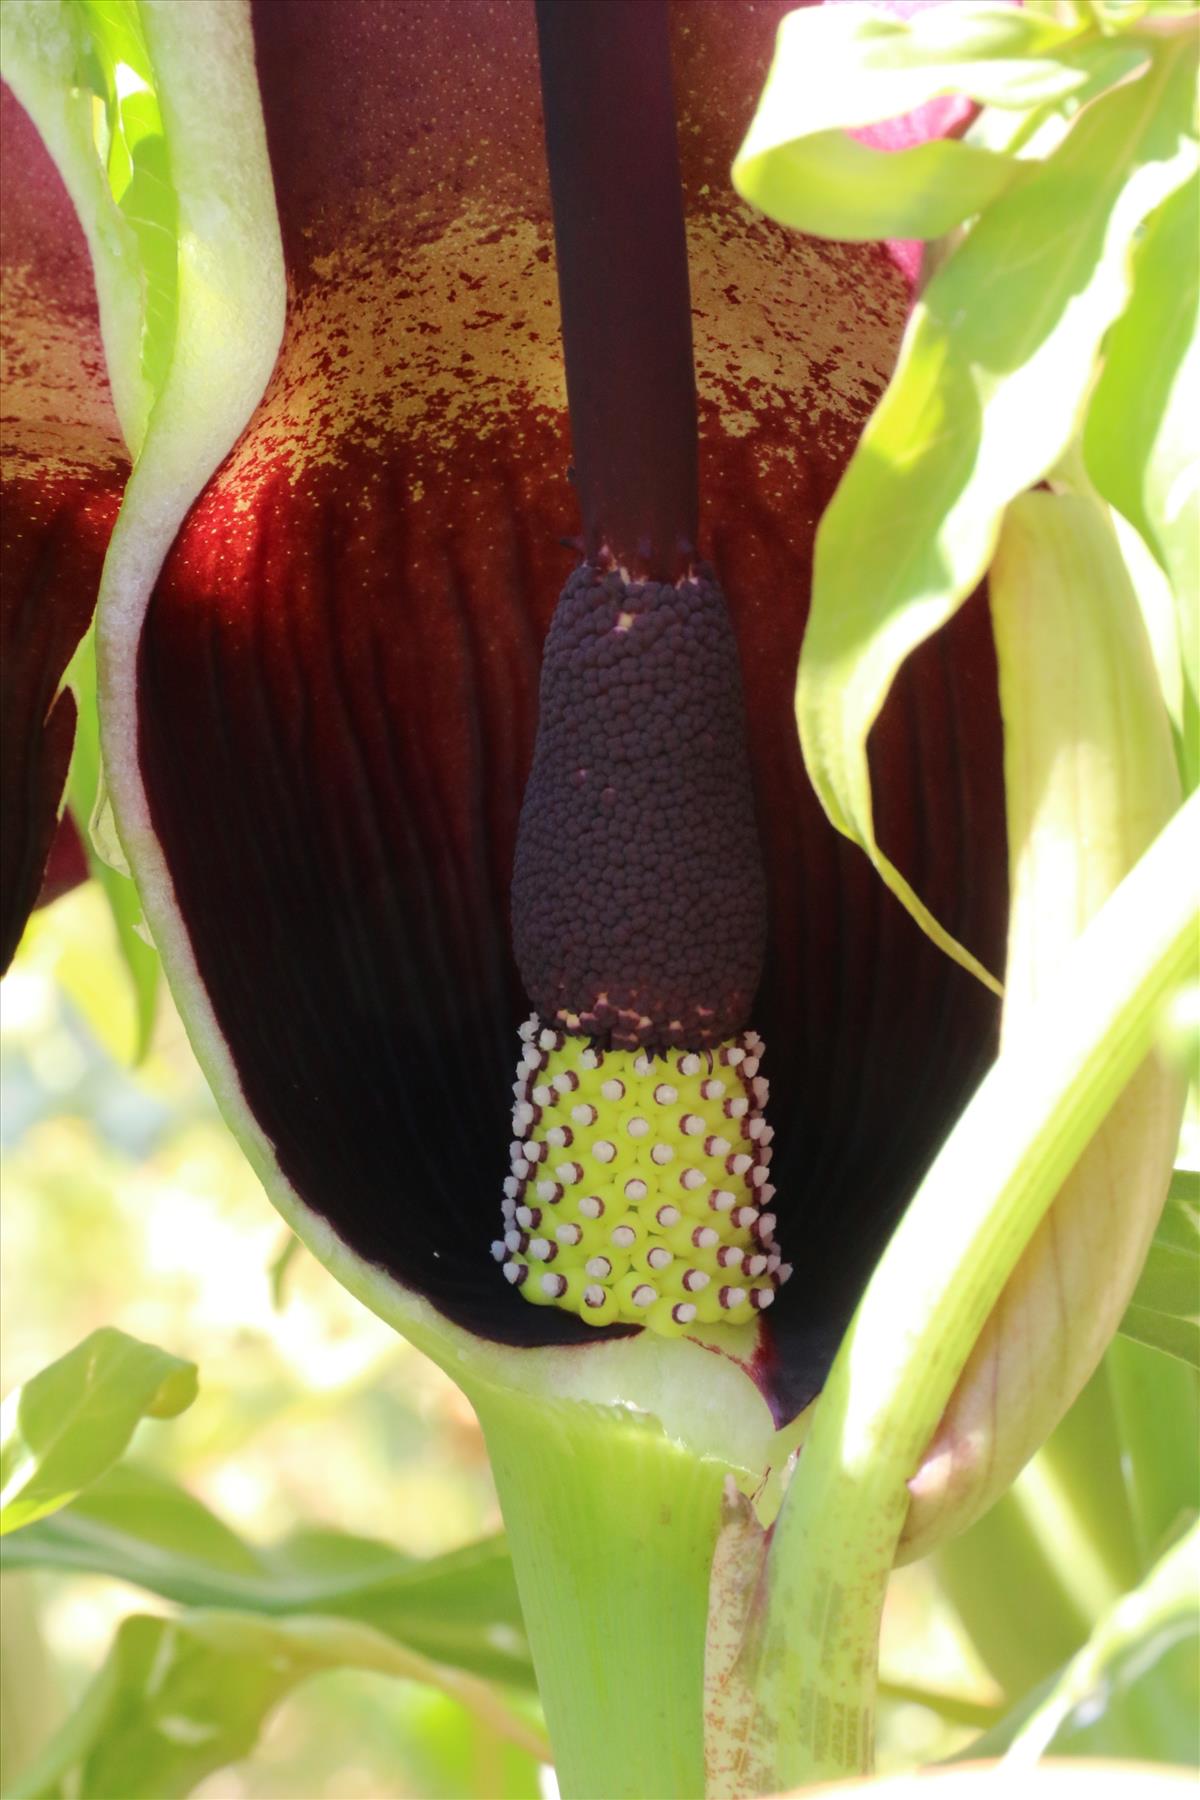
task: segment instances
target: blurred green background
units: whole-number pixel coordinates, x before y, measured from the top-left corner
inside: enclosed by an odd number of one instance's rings
[[[168,998],[162,998],[149,1056],[133,1070],[134,1004],[103,893],[90,882],[36,915],[3,991],[3,1387],[8,1392],[101,1325],[113,1325],[200,1364],[200,1399],[178,1419],[141,1426],[132,1456],[179,1481],[252,1542],[265,1543],[301,1526],[319,1525],[378,1538],[418,1557],[449,1551],[499,1529],[500,1518],[479,1430],[467,1402],[436,1368],[352,1300],[286,1233],[219,1118]],[[212,1774],[196,1791],[208,1800],[348,1800],[352,1797],[533,1796],[555,1792],[552,1775],[438,1691],[381,1676],[341,1673],[314,1677],[270,1717],[253,1758]],[[5,1574],[3,1712],[6,1783],[61,1722],[100,1665],[119,1622],[129,1614],[171,1608],[113,1579],[24,1572]],[[951,1755],[1004,1709],[1005,1701],[925,1564],[894,1577],[884,1626],[881,1772]],[[1060,1566],[1069,1572],[1074,1551],[1068,1536],[1060,1545]]]

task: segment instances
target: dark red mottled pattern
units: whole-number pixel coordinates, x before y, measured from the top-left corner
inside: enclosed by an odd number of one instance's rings
[[[516,1023],[528,1006],[510,956],[507,896],[521,795],[532,752],[540,644],[573,557],[558,541],[580,529],[570,484],[531,6],[362,0],[256,0],[254,28],[293,299],[279,370],[245,438],[193,510],[155,592],[141,648],[142,759],[151,805],[199,961],[251,1104],[295,1187],[362,1254],[391,1268],[458,1320],[511,1342],[578,1339],[587,1329],[557,1309],[530,1309],[498,1282],[487,1248],[505,1161]],[[980,988],[925,943],[854,848],[832,833],[806,784],[791,704],[816,522],[895,351],[904,293],[883,248],[812,245],[747,216],[729,195],[726,172],[764,73],[783,6],[692,0],[672,13],[700,400],[701,549],[717,568],[739,639],[772,921],[755,1023],[767,1039],[783,1238],[799,1271],[774,1310],[773,1396],[785,1412],[811,1392],[881,1237],[991,1051],[994,1007]],[[1001,953],[1005,885],[998,728],[987,614],[974,603],[941,642],[912,659],[873,743],[883,838],[949,925],[995,965]]]
[[[57,694],[63,672],[93,613],[104,556],[127,470],[103,370],[96,305],[85,241],[62,183],[29,119],[6,88],[0,102],[0,260],[5,284],[0,536],[0,970],[8,966],[42,882],[74,739],[75,705],[70,693]]]

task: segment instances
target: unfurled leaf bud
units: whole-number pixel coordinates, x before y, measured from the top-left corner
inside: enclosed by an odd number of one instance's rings
[[[1010,505],[989,578],[1004,721],[1011,906],[1003,1037],[1008,1045],[1035,1028],[1040,996],[1064,952],[1156,835],[1180,801],[1178,779],[1166,713],[1139,608],[1104,508],[1089,498],[1035,491]],[[1183,1099],[1177,1075],[1153,1055],[1138,1072],[1079,1161],[1031,1240],[972,1352],[929,1450],[914,1480],[901,1553],[911,1559],[975,1521],[1000,1495],[1062,1417],[1097,1364],[1128,1302],[1166,1192]]]

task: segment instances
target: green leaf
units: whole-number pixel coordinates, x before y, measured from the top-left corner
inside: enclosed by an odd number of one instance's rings
[[[1032,1766],[1046,1756],[1089,1756],[1195,1764],[1196,1756],[1195,1718],[1200,1697],[1200,1622],[1195,1599],[1200,1573],[1200,1528],[1194,1527],[1159,1562],[1139,1587],[1123,1597],[1095,1628],[1088,1642],[1061,1670],[1016,1709],[1014,1714],[968,1746],[962,1755],[973,1760],[1003,1754],[1009,1771]]]
[[[1048,1523],[1035,1495],[1015,1484],[988,1512],[965,1532],[938,1547],[932,1562],[939,1585],[956,1612],[975,1654],[1011,1699],[1043,1680],[1085,1641],[1093,1620],[1073,1582],[1072,1558],[1061,1556],[1061,1541],[1047,1530]],[[1020,1606],[1012,1605],[1013,1594],[1021,1595]]]
[[[57,1510],[98,1479],[122,1454],[142,1417],[172,1418],[187,1408],[197,1395],[197,1366],[112,1328],[101,1328],[8,1397],[0,1414],[0,1533],[7,1533]]]
[[[131,981],[135,1003],[136,1031],[133,1061],[139,1064],[148,1053],[157,1011],[161,967],[156,950],[145,938],[140,899],[132,879],[101,856],[91,825],[103,796],[97,705],[94,631],[90,628],[76,651],[65,677],[77,700],[77,726],[67,784],[67,801],[86,851],[90,873],[99,881],[109,905],[121,957]]]
[[[134,1615],[120,1626],[108,1659],[71,1718],[9,1792],[9,1800],[169,1800],[187,1794],[210,1773],[251,1753],[268,1713],[301,1682],[324,1671],[341,1668],[366,1670],[435,1685],[454,1696],[499,1732],[547,1762],[550,1752],[540,1734],[481,1681],[437,1665],[365,1626],[328,1619],[297,1618],[271,1622],[250,1614],[214,1611],[185,1614],[175,1620]]]
[[[881,876],[935,941],[993,988],[995,979],[936,922],[875,840],[867,755],[867,737],[904,657],[948,619],[987,569],[1006,504],[1057,464],[1072,438],[1102,337],[1125,300],[1129,246],[1145,216],[1196,168],[1197,150],[1190,133],[1195,59],[1187,47],[1162,53],[1151,74],[1097,101],[1021,187],[997,200],[935,276],[910,320],[899,366],[818,529],[811,614],[801,653],[796,706],[808,773],[834,825],[864,846]]]
[[[1149,1347],[1159,1349],[1200,1370],[1200,1173],[1178,1170],[1141,1274],[1121,1326],[1122,1334]]]
[[[178,209],[171,177],[167,145],[137,0],[68,0],[67,17],[78,44],[80,77],[103,107],[103,133],[96,145],[104,161],[112,195],[131,231],[138,255],[142,295],[141,364],[143,377],[152,395],[161,393],[173,354],[178,306]]]
[[[1000,108],[1043,107],[1102,90],[1147,68],[1150,54],[1144,45],[1108,42],[1061,23],[1044,8],[1023,9],[958,0],[954,6],[925,8],[906,21],[890,18],[864,5],[846,4],[791,13],[781,23],[774,61],[753,122],[733,167],[733,183],[742,196],[772,217],[799,230],[835,238],[937,237],[984,209],[1027,171],[1018,160],[998,150],[947,139],[893,152],[878,152],[845,135],[845,131],[895,117],[942,95],[961,93]]]
[[[37,128],[62,177],[86,235],[92,260],[106,361],[114,405],[126,444],[135,454],[144,438],[155,395],[146,380],[141,353],[145,303],[136,235],[113,196],[98,119],[107,125],[108,108],[94,105],[94,88],[83,67],[78,13],[63,0],[5,0],[0,12],[0,70]]]
[[[1200,637],[1195,614],[1200,592],[1200,497],[1194,439],[1194,400],[1200,380],[1200,242],[1195,227],[1200,205],[1200,178],[1194,178],[1166,200],[1151,217],[1133,258],[1133,289],[1129,305],[1107,336],[1103,368],[1089,407],[1084,434],[1084,452],[1090,476],[1102,494],[1137,528],[1170,580],[1177,611],[1179,646],[1185,689],[1183,737],[1191,786],[1200,778]]]
[[[1200,1511],[1200,1378],[1192,1367],[1118,1335],[1107,1351],[1105,1361],[1120,1426],[1125,1486],[1137,1534],[1142,1567],[1145,1572]]]
[[[1142,29],[1171,30],[1193,26],[1197,15],[1197,0],[1086,0],[1091,11],[1104,29],[1118,32]]]
[[[484,1677],[533,1690],[533,1678],[511,1563],[504,1538],[494,1538],[428,1561],[407,1557],[383,1542],[325,1530],[306,1530],[265,1548],[247,1543],[193,1497],[164,1477],[127,1463],[113,1469],[69,1506],[4,1545],[3,1567],[107,1575],[182,1605],[236,1609],[269,1615],[314,1614],[360,1622],[425,1655]]]
[[[177,198],[144,28],[146,17],[137,0],[3,0],[0,52],[4,76],[33,120],[64,181],[85,232],[92,257],[108,375],[123,436],[135,458],[141,451],[152,413],[171,367],[178,319],[179,233]]]
[[[840,1347],[773,1531],[761,1617],[743,1655],[758,1707],[745,1741],[745,1786],[764,1792],[860,1770],[869,1757],[878,1635],[888,1578],[909,1508],[911,1481],[978,1335],[1031,1236],[1085,1147],[1152,1046],[1165,998],[1187,977],[1200,913],[1200,870],[1193,853],[1200,798],[1191,798],[1064,953],[1037,1020],[1013,1035],[962,1114],[896,1229]],[[836,1715],[842,1722],[837,1732],[819,1726]]]

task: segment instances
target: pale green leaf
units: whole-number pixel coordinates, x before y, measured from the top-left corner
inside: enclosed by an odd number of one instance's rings
[[[1170,1354],[1200,1370],[1200,1175],[1193,1171],[1178,1170],[1142,1272],[1121,1326],[1122,1333],[1135,1341]]]
[[[97,65],[87,74],[79,10],[70,0],[5,0],[0,10],[0,71],[35,124],[63,180],[87,238],[92,261],[106,361],[114,405],[127,447],[136,454],[142,443],[155,396],[145,376],[142,355],[145,297],[135,230],[114,198],[107,161],[108,110],[96,89],[104,87]]]
[[[533,1679],[510,1558],[503,1538],[493,1538],[429,1561],[407,1557],[385,1543],[332,1531],[308,1530],[266,1547],[248,1544],[192,1496],[161,1475],[123,1463],[56,1515],[30,1527],[4,1545],[3,1568],[32,1568],[104,1575],[127,1582],[181,1605],[236,1609],[272,1615],[317,1614],[361,1622],[427,1656],[487,1678],[532,1689]]]
[[[78,46],[80,76],[104,108],[104,161],[114,201],[131,229],[138,254],[142,299],[141,360],[143,377],[152,395],[161,393],[173,353],[178,305],[178,211],[164,129],[137,0],[70,0],[66,13]]]
[[[6,1399],[0,1417],[0,1534],[12,1531],[59,1509],[101,1476],[122,1454],[142,1417],[172,1418],[192,1403],[197,1391],[196,1366],[112,1328],[101,1328]]]
[[[733,166],[734,186],[744,199],[781,223],[808,234],[844,241],[933,238],[944,234],[991,203],[1020,174],[1020,165],[1001,153],[942,138],[896,151],[877,150],[839,131],[796,137],[793,123],[788,140],[759,152],[743,151]]]
[[[1200,1375],[1186,1363],[1118,1335],[1110,1345],[1104,1358],[1120,1426],[1123,1474],[1144,1571],[1200,1512]]]
[[[75,653],[65,677],[77,700],[77,725],[67,785],[67,802],[85,848],[91,875],[99,881],[109,905],[120,953],[133,990],[136,1022],[134,1063],[141,1063],[149,1048],[157,1012],[160,978],[159,958],[145,936],[140,899],[133,881],[102,855],[92,828],[103,792],[97,707],[94,631],[89,630]]]
[[[1161,205],[1148,222],[1133,259],[1133,289],[1128,307],[1108,334],[1102,371],[1088,409],[1083,443],[1089,474],[1103,495],[1137,528],[1169,578],[1175,602],[1185,699],[1182,737],[1192,786],[1200,774],[1196,736],[1200,729],[1200,484],[1196,449],[1195,412],[1200,381],[1200,180],[1194,177]]]
[[[853,1],[791,13],[783,20],[767,85],[733,169],[734,185],[746,200],[793,228],[834,238],[937,237],[979,212],[1028,171],[1004,151],[949,139],[892,152],[876,151],[845,135],[846,130],[897,117],[942,95],[964,94],[998,108],[1038,108],[1097,92],[1146,68],[1150,55],[1143,45],[1109,42],[1058,20],[1046,10],[969,2],[924,9],[902,21]]]
[[[1139,1280],[1120,1328],[1124,1335],[1200,1369],[1200,1174],[1190,1168],[1177,1169]]]
[[[1121,1321],[1120,1330],[1123,1336],[1134,1342],[1173,1357],[1195,1369],[1200,1369],[1200,1322],[1194,1317],[1182,1317],[1155,1307],[1142,1306],[1135,1300],[1130,1303]]]
[[[1011,1700],[1051,1675],[1086,1639],[1092,1620],[1071,1578],[1070,1558],[1063,1558],[1061,1541],[1051,1535],[1032,1494],[1013,1486],[975,1525],[938,1548],[931,1562],[941,1590],[954,1609],[975,1654]],[[1019,1607],[1012,1605],[1013,1594],[1022,1595]]]
[[[1086,0],[1088,7],[1104,29],[1114,32],[1145,30],[1161,30],[1170,31],[1194,26],[1197,20],[1197,0]]]
[[[200,1611],[172,1619],[133,1616],[122,1623],[104,1666],[63,1728],[9,1791],[9,1800],[170,1800],[187,1794],[210,1773],[251,1753],[269,1712],[301,1682],[321,1672],[341,1668],[365,1670],[434,1685],[452,1695],[498,1732],[547,1762],[550,1753],[539,1732],[482,1682],[436,1664],[363,1625],[300,1616],[282,1622],[230,1611]]]
[[[909,1479],[918,1467],[978,1335],[1027,1243],[1086,1146],[1153,1045],[1162,1005],[1189,970],[1200,912],[1200,868],[1193,853],[1200,798],[1190,799],[1063,955],[1036,1022],[1012,1037],[963,1112],[896,1229],[843,1340],[774,1529],[760,1626],[745,1653],[759,1708],[745,1744],[748,1786],[765,1770],[778,1788],[859,1769],[870,1734],[874,1661],[887,1580],[910,1506]],[[846,1728],[817,1740],[803,1722],[842,1707]]]
[[[1007,1719],[975,1741],[961,1754],[973,1760],[1004,1754],[1004,1768],[1014,1774],[1046,1757],[1089,1756],[1188,1764],[1197,1761],[1196,1718],[1200,1694],[1200,1618],[1195,1601],[1200,1572],[1200,1533],[1195,1525],[1176,1546],[1168,1551],[1139,1586],[1124,1596],[1096,1626],[1087,1644]]]
[[[936,922],[875,841],[867,756],[867,737],[905,656],[947,620],[986,571],[1006,504],[1052,469],[1071,441],[1102,337],[1126,299],[1128,250],[1144,217],[1196,169],[1197,151],[1190,134],[1195,60],[1189,48],[1162,53],[1151,74],[1099,100],[1082,116],[1062,145],[1020,187],[997,200],[935,276],[912,317],[895,374],[818,529],[811,614],[801,654],[796,711],[809,774],[833,823],[864,846],[887,883],[935,941],[994,988],[994,978]]]

